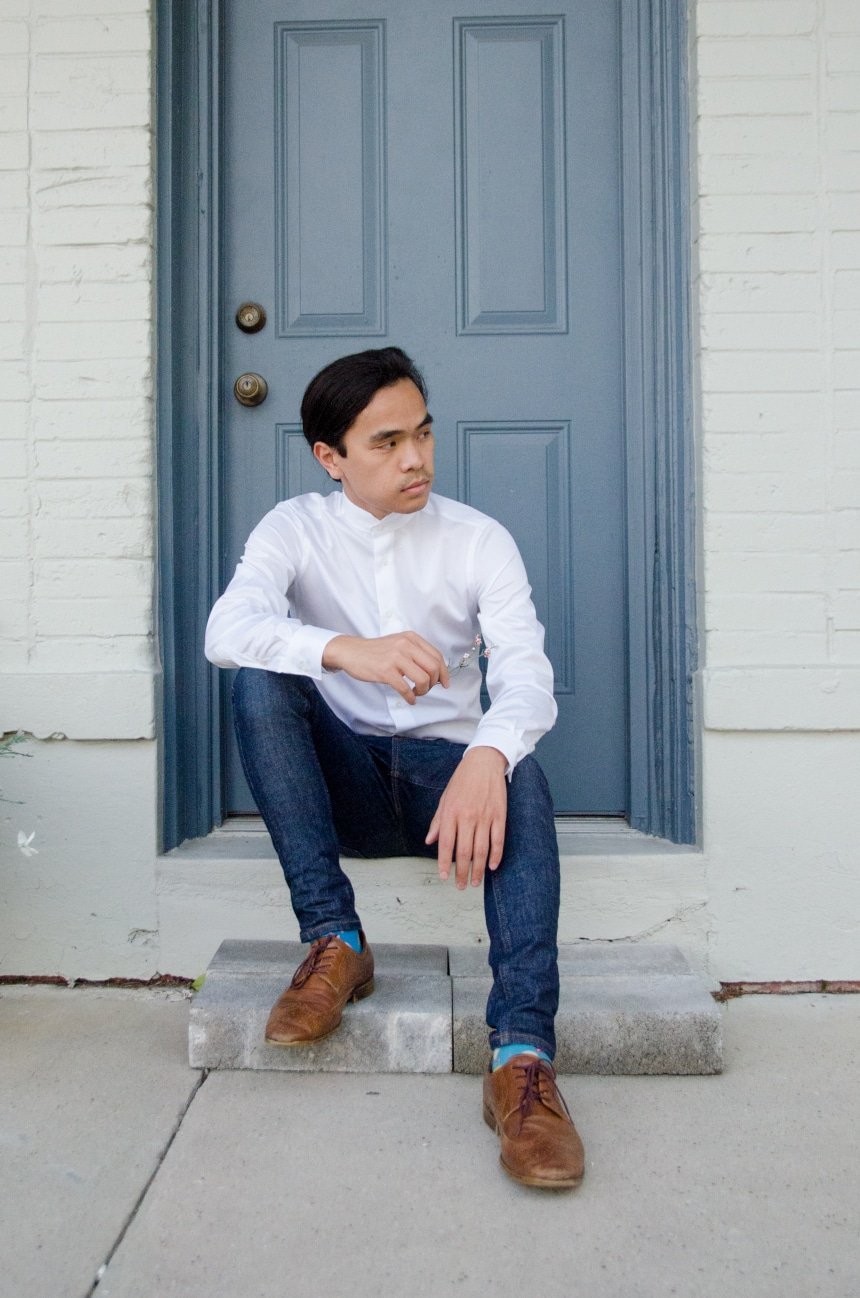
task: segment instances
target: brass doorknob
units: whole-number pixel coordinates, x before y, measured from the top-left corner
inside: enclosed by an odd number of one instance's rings
[[[233,389],[237,401],[241,404],[248,407],[258,406],[266,399],[268,392],[268,387],[265,379],[261,375],[251,372],[240,375],[235,381]]]
[[[264,309],[260,304],[252,302],[244,302],[237,310],[235,319],[239,328],[247,333],[255,333],[262,329],[266,322],[266,314]]]

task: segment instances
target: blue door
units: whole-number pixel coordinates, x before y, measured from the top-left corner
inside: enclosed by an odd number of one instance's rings
[[[426,374],[437,435],[437,491],[466,501],[504,522],[521,546],[555,674],[560,719],[538,748],[560,814],[625,814],[627,805],[622,384],[619,13],[617,0],[570,0],[546,12],[536,3],[474,3],[469,11],[450,0],[386,0],[364,9],[354,0],[247,0],[225,7],[224,246],[224,471],[222,589],[231,576],[251,528],[280,498],[333,486],[313,460],[301,434],[298,407],[306,382],[338,354],[394,343],[406,348]],[[234,746],[225,690],[225,815],[254,811]],[[246,408],[233,397],[233,380],[245,371],[263,375],[269,387],[264,404]],[[233,315],[247,301],[264,307],[265,326],[244,332]]]

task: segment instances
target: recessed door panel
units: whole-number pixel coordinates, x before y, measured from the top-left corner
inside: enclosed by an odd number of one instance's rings
[[[360,24],[279,22],[275,26],[275,194],[277,229],[276,278],[278,332],[281,336],[381,334],[384,330],[384,258],[383,23]]]

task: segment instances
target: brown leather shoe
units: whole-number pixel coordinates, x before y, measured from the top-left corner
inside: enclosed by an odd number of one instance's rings
[[[545,1059],[528,1054],[519,1054],[500,1067],[485,1074],[483,1085],[483,1110],[485,1122],[501,1137],[500,1165],[514,1179],[526,1185],[559,1189],[578,1187],[584,1176],[584,1149],[566,1104],[557,1087],[555,1070]]]
[[[374,960],[363,931],[360,931],[362,950],[358,953],[332,933],[317,939],[311,945],[309,954],[296,970],[290,985],[281,995],[272,1008],[265,1029],[266,1043],[282,1046],[302,1045],[318,1041],[331,1033],[341,1022],[343,1008],[348,1001],[356,1001],[371,994],[374,988]]]

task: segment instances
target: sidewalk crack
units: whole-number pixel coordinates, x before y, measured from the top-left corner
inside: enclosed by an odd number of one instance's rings
[[[165,1144],[157,1158],[153,1168],[107,1255],[97,1271],[94,1280],[83,1298],[91,1298],[104,1276],[113,1258],[126,1235],[146,1197],[153,1182],[169,1152],[194,1099],[208,1076],[209,1070],[204,1068],[188,1095]]]

